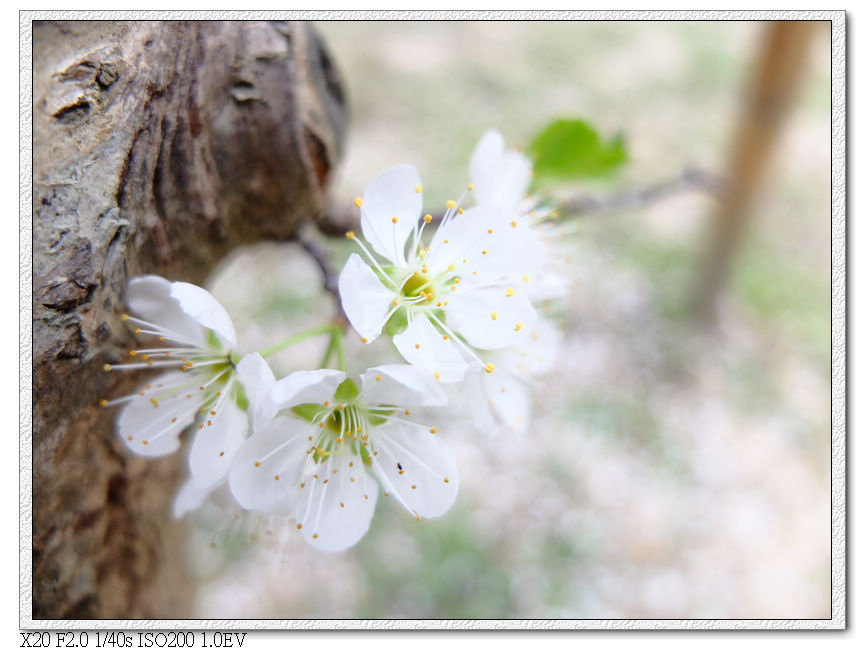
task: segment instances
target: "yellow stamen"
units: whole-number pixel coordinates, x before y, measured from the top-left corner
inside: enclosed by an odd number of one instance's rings
[[[354,200],[354,205],[359,208],[362,206],[363,202],[361,198],[360,197],[356,197]]]
[[[492,363],[487,363],[484,369],[487,374],[489,374],[493,371],[495,367]]]
[[[345,235],[347,239],[352,240],[350,239],[354,239],[355,235],[356,234],[352,231],[348,231]]]

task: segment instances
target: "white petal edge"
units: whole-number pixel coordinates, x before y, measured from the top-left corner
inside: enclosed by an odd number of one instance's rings
[[[234,456],[245,440],[248,429],[248,419],[244,411],[239,408],[230,395],[226,395],[222,403],[215,408],[216,415],[207,414],[201,422],[202,426],[195,432],[190,454],[190,468],[193,479],[198,487],[204,489],[212,487],[227,476]]]
[[[469,344],[476,348],[484,350],[493,350],[520,344],[527,338],[537,319],[537,313],[526,296],[514,289],[513,294],[509,296],[511,287],[490,287],[475,289],[464,288],[453,293],[446,308],[447,325],[464,337]]]
[[[198,346],[203,346],[205,341],[204,332],[200,324],[182,309],[178,301],[171,296],[172,283],[159,275],[145,275],[131,278],[128,283],[125,297],[128,308],[134,315],[170,333],[176,334],[173,338]]]
[[[179,519],[189,512],[198,508],[203,504],[206,499],[217,486],[201,489],[191,477],[179,488],[172,505],[172,514],[175,519]]]
[[[348,452],[337,456],[332,456],[321,463],[308,462],[304,477],[304,486],[298,492],[296,517],[302,535],[309,545],[318,550],[328,552],[342,551],[356,544],[368,530],[375,508],[378,492],[378,485],[365,469],[359,457]]]
[[[338,287],[343,310],[354,328],[361,337],[371,341],[379,336],[386,316],[395,295],[394,291],[385,287],[372,268],[368,265],[356,254],[351,254],[339,276]]]
[[[292,498],[293,492],[299,481],[307,458],[307,437],[312,427],[308,423],[293,417],[279,417],[251,436],[235,454],[229,474],[229,487],[234,497],[243,508],[269,511]]]
[[[278,409],[270,397],[270,392],[276,382],[275,375],[267,363],[259,353],[251,353],[244,356],[237,364],[237,377],[245,392],[249,402],[249,409],[253,431],[265,425],[275,417]]]
[[[403,364],[390,364],[371,368],[361,375],[361,389],[363,401],[369,405],[378,405],[387,404],[397,406],[441,406],[447,404],[447,397],[442,387],[428,371],[421,370],[415,366]]]
[[[337,387],[345,380],[346,376],[342,371],[327,369],[320,369],[311,371],[296,371],[275,383],[270,394],[270,398],[278,409],[284,409],[301,404],[310,403],[322,403],[328,400],[332,400]]]
[[[474,187],[473,194],[478,205],[493,205],[510,210],[516,210],[527,190],[531,176],[531,164],[526,157],[515,151],[506,151],[503,137],[499,132],[491,130],[485,133],[481,138],[473,153],[470,163],[470,177]]]
[[[491,405],[501,428],[512,432],[523,433],[527,430],[531,413],[531,399],[530,392],[526,385],[511,373],[504,371],[492,373],[481,377],[486,398]]]
[[[458,493],[459,479],[456,464],[449,449],[437,434],[432,434],[424,426],[399,423],[389,423],[376,428],[372,441],[373,449],[378,452],[373,461],[373,469],[388,493],[392,494],[413,514],[426,518],[438,517],[447,512],[453,504]]]
[[[198,286],[183,282],[174,282],[171,286],[171,296],[177,300],[184,312],[203,326],[216,332],[229,347],[234,347],[236,343],[236,336],[233,324],[225,309],[209,292]]]
[[[183,377],[182,373],[176,372],[161,375],[151,380],[150,388],[143,388],[120,411],[117,417],[116,432],[128,449],[138,455],[148,457],[164,456],[175,452],[180,447],[179,437],[183,430],[193,422],[201,405],[201,398],[196,390],[187,394],[193,396],[187,399],[185,393],[172,397],[171,387],[184,386],[188,377]],[[157,406],[153,405],[152,399],[157,400]]]
[[[436,380],[448,383],[462,380],[469,366],[455,342],[449,337],[445,341],[444,335],[438,331],[423,313],[412,317],[404,331],[392,337],[394,344],[405,360],[425,371]]]
[[[369,183],[362,198],[361,217],[361,227],[364,237],[375,251],[392,262],[399,264],[405,264],[404,248],[409,235],[415,231],[422,209],[422,191],[416,190],[422,186],[418,171],[411,165],[401,163],[380,173]]]

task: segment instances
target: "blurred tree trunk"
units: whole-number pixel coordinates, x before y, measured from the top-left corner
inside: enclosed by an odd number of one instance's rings
[[[728,276],[732,259],[741,240],[755,199],[762,185],[781,130],[799,86],[807,70],[808,56],[812,35],[820,23],[811,21],[776,21],[765,24],[763,49],[756,62],[754,76],[746,93],[746,102],[733,143],[728,167],[723,182],[723,194],[710,228],[706,262],[697,287],[696,303],[699,316],[706,320],[714,319],[718,295]]]
[[[33,618],[151,618],[192,616],[179,526],[170,520],[170,506],[181,470],[178,456],[153,461],[131,458],[114,439],[113,413],[97,406],[101,398],[124,395],[143,379],[102,370],[103,363],[119,361],[132,342],[121,319],[126,278],[149,271],[199,284],[228,250],[247,241],[292,237],[304,219],[315,219],[322,210],[327,176],[340,155],[346,121],[341,85],[320,40],[305,24],[245,22],[90,22],[33,22]]]

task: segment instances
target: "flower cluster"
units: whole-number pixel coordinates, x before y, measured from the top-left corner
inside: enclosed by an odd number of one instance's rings
[[[189,479],[174,501],[177,517],[201,504],[212,491],[224,486],[242,508],[270,515],[294,516],[296,527],[311,546],[323,551],[341,551],[355,544],[368,530],[381,488],[419,519],[441,516],[455,503],[459,484],[456,462],[442,438],[456,414],[482,432],[525,431],[529,421],[532,383],[552,365],[558,341],[554,326],[539,315],[539,302],[562,296],[563,280],[555,271],[556,253],[547,229],[552,214],[526,195],[532,173],[529,160],[517,152],[506,151],[501,135],[491,131],[482,138],[470,162],[470,184],[458,200],[448,201],[443,216],[424,215],[421,178],[411,165],[398,165],[376,176],[358,200],[361,235],[346,233],[361,249],[347,259],[338,283],[343,310],[364,345],[388,338],[406,363],[375,366],[353,377],[346,374],[341,329],[331,325],[308,331],[262,353],[237,354],[234,328],[226,311],[203,288],[150,275],[132,279],[127,290],[128,320],[136,334],[156,339],[153,347],[130,350],[131,363],[105,366],[109,369],[166,368],[134,394],[102,404],[121,404],[116,426],[118,436],[134,454],[159,457],[177,451],[183,431],[190,429]],[[263,356],[314,334],[331,334],[329,350],[337,350],[339,369],[297,370],[278,381]],[[474,205],[462,208],[469,196]]]

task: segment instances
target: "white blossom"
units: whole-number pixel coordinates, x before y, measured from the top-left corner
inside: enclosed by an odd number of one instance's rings
[[[468,373],[463,384],[447,388],[452,415],[469,422],[476,430],[493,436],[503,431],[517,433],[525,433],[531,421],[533,391],[543,376],[554,366],[559,349],[561,335],[549,320],[540,319],[524,344],[507,348],[488,355],[488,359],[495,364],[495,373]]]
[[[430,377],[409,365],[388,365],[371,368],[361,376],[360,389],[339,370],[297,371],[275,383],[270,397],[280,411],[276,418],[257,428],[236,455],[229,477],[229,485],[236,499],[244,508],[272,513],[294,511],[296,527],[311,546],[322,551],[341,551],[357,543],[368,530],[378,496],[377,478],[387,497],[391,495],[418,518],[439,517],[452,506],[458,491],[458,473],[452,455],[431,423],[419,421],[413,412],[418,408],[445,404],[444,390]]]
[[[134,278],[129,282],[126,298],[131,314],[124,315],[124,320],[135,326],[135,333],[156,339],[154,347],[129,351],[134,362],[113,366],[106,363],[106,370],[171,368],[171,370],[152,379],[133,394],[110,402],[103,401],[103,405],[124,404],[117,417],[116,432],[127,448],[138,455],[156,457],[176,452],[180,443],[179,436],[190,425],[197,423],[189,457],[191,482],[178,496],[174,513],[180,514],[202,499],[226,477],[233,456],[244,440],[248,430],[247,399],[240,375],[254,376],[264,362],[258,355],[248,355],[242,359],[230,351],[236,344],[234,327],[227,313],[211,294],[197,286],[181,282],[171,282],[154,274]]]
[[[532,281],[526,288],[530,300],[536,304],[542,300],[561,299],[566,295],[570,284],[566,267],[570,257],[560,244],[563,231],[555,223],[556,212],[546,207],[536,198],[526,195],[532,176],[531,162],[527,157],[516,151],[506,149],[504,139],[498,131],[490,130],[481,137],[472,155],[470,163],[470,177],[474,188],[473,195],[477,205],[497,207],[504,211],[507,219],[516,219],[517,223],[526,228],[539,251],[539,269]]]
[[[418,172],[410,165],[398,165],[376,176],[356,203],[361,209],[361,229],[372,251],[351,232],[347,236],[359,244],[365,259],[352,253],[339,277],[339,291],[345,313],[364,343],[376,339],[384,329],[407,362],[422,368],[443,382],[461,381],[470,365],[492,371],[473,350],[498,350],[521,341],[537,317],[525,288],[541,261],[542,251],[526,225],[496,206],[479,206],[463,212],[457,201],[449,201],[446,212],[428,247],[423,240],[423,230],[433,217],[426,215],[421,222],[422,192]],[[381,264],[373,253],[384,259]]]

